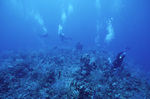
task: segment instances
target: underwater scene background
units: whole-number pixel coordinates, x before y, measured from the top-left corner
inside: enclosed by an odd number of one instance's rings
[[[71,0],[1,0],[0,3],[0,98],[3,99],[25,98],[60,99],[135,99],[150,99],[150,62],[149,64],[150,48],[149,44],[150,40],[150,17],[149,10],[150,8],[148,0]],[[128,49],[126,56],[121,65],[114,69],[113,64],[119,52],[126,50],[124,49]]]

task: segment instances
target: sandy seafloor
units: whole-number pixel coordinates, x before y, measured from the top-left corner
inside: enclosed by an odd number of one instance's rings
[[[112,52],[108,52],[104,50],[99,50],[101,51],[87,49],[81,50],[77,50],[75,49],[54,47],[54,48],[41,49],[35,50],[27,49],[21,50],[7,51],[0,56],[0,99],[150,99],[150,88],[149,79],[145,76],[149,76],[141,72],[134,66],[135,64],[124,59],[123,65],[115,70],[111,68],[112,64],[110,63],[117,57]]]

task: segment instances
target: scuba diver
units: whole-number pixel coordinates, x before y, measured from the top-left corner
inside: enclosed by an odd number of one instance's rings
[[[113,63],[113,68],[116,68],[120,67],[126,55],[126,52],[130,49],[127,47],[126,49],[118,54],[114,62]]]
[[[83,43],[82,45],[79,41],[76,45],[76,50],[80,50],[80,52],[83,48]]]
[[[40,36],[41,38],[45,38],[49,37],[49,34],[46,32],[41,35]]]
[[[72,40],[72,38],[68,37],[66,37],[64,33],[58,33],[59,37],[62,42],[67,43],[66,41],[68,40]]]

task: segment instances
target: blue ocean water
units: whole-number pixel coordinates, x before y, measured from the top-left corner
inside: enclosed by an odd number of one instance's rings
[[[150,17],[149,10],[150,8],[148,0],[73,0],[1,0],[0,3],[0,73],[0,98],[27,98],[58,99],[104,99],[102,98],[110,99],[114,98],[150,99],[150,85],[146,82],[150,81],[143,77],[144,74],[140,75],[136,68],[140,68],[141,72],[150,73],[150,65],[149,61],[150,52],[150,48],[149,44],[150,40]],[[118,53],[124,50],[125,48],[129,48],[124,61],[122,62],[124,67],[120,67],[117,71],[111,69],[111,64],[115,59]],[[148,79],[149,75],[147,75]]]
[[[29,47],[32,48],[38,48],[50,46],[57,46],[55,45],[74,47],[77,42],[82,42],[85,48],[93,48],[97,47],[96,41],[100,45],[99,50],[102,46],[112,51],[118,52],[122,50],[126,47],[131,47],[127,57],[131,57],[138,64],[144,69],[150,71],[149,56],[150,56],[149,37],[150,37],[149,32],[150,32],[149,27],[150,18],[149,9],[150,9],[149,5],[149,1],[133,0],[135,1],[117,0],[104,0],[106,1],[98,0],[81,0],[83,1],[75,0],[77,1],[69,0],[44,0],[46,1],[38,0],[31,0],[33,1],[28,0],[24,1],[12,0],[1,0],[0,3],[0,50],[16,49]],[[60,25],[64,28],[60,31],[73,39],[67,44],[62,43],[58,36],[59,26]],[[43,38],[39,37],[48,32],[48,37]],[[108,28],[111,24],[111,28],[108,32]],[[106,39],[107,34],[109,36],[107,40]]]

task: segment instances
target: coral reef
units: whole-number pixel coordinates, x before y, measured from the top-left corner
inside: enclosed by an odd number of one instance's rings
[[[3,54],[0,58],[0,99],[11,98],[17,98],[21,99],[23,98],[28,99],[33,98],[38,99],[36,98],[53,99],[150,99],[150,87],[149,80],[145,78],[143,73],[136,72],[136,70],[131,65],[135,65],[127,61],[123,62],[122,66],[115,70],[111,69],[111,58],[113,61],[113,54],[109,52],[103,51],[94,51],[90,50],[84,51],[85,50],[79,51],[74,49],[53,47],[55,48],[34,50],[30,50],[10,51]]]

